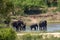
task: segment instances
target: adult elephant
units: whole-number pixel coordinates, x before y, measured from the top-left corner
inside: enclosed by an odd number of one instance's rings
[[[23,23],[22,30],[26,31],[24,30],[26,30],[26,25],[27,24]]]
[[[39,24],[39,30],[47,30],[47,21],[45,19],[43,22],[42,20]]]
[[[18,21],[18,25],[20,28],[20,30],[26,30],[26,25],[23,21],[19,20]]]
[[[15,20],[12,24],[13,27],[16,28],[16,31],[20,30],[19,29],[18,22],[16,21]]]
[[[19,20],[14,22],[13,21],[12,26],[15,27],[17,31],[21,30],[25,30],[26,28],[26,26],[23,21]]]
[[[36,30],[38,29],[38,25],[37,24],[32,24],[30,27],[32,31],[33,27],[35,31]]]

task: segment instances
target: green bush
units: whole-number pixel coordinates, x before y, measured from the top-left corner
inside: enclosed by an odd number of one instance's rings
[[[10,28],[0,28],[0,40],[16,40],[16,35],[15,31],[14,31]]]

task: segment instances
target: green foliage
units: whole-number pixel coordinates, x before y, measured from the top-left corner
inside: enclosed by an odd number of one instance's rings
[[[10,12],[13,12],[14,8],[14,5],[12,1],[8,0],[0,0],[0,19],[5,19],[7,20],[5,21],[10,21]],[[1,21],[3,20],[0,20]]]
[[[1,16],[5,16],[4,17],[8,15],[9,15],[10,12],[13,12],[13,16],[15,11],[15,15],[26,15],[24,14],[24,10],[27,6],[29,9],[31,6],[36,7],[34,6],[40,7],[38,8],[45,7],[42,9],[43,13],[47,11],[46,9],[47,7],[47,0],[6,0],[0,0],[0,6],[1,4],[0,9],[0,13],[4,15]],[[48,0],[49,1],[51,2],[51,6],[52,4],[53,6],[57,4],[54,2],[52,1],[54,0]],[[18,9],[18,10],[15,9],[19,8]],[[58,3],[60,3],[59,1]]]
[[[24,10],[26,7],[30,8],[31,6],[36,7],[34,6],[41,7],[47,7],[45,1],[43,0],[13,0],[15,11],[15,15],[26,15],[24,14]],[[18,10],[15,9],[19,8],[18,9]],[[19,9],[20,9],[20,10],[19,11]]]
[[[30,6],[29,7],[33,5],[34,6],[46,6],[46,4],[44,0],[15,0],[13,1],[16,7],[21,7],[22,9],[26,6]]]
[[[47,6],[50,7],[57,7],[57,3],[59,3],[57,1],[59,0],[46,0],[48,4]]]
[[[15,12],[15,15],[25,15],[24,12],[23,12],[26,6],[29,8],[32,6],[34,7],[34,6],[47,8],[47,0],[0,0],[0,6],[1,4],[0,9],[0,14],[4,14],[1,16],[6,16],[10,13],[8,12]],[[52,6],[56,5],[57,7],[57,4],[52,0],[48,0],[51,4]],[[44,9],[41,11],[45,12],[48,10]],[[59,0],[58,1],[58,7],[60,2],[59,1]],[[22,10],[16,10],[17,8],[20,9]]]
[[[0,3],[0,15],[3,17],[7,17],[8,16],[10,12],[12,12],[14,6],[12,2],[8,0],[1,0]]]
[[[14,31],[10,28],[0,28],[0,40],[16,40],[16,35],[15,31]]]
[[[60,0],[58,0],[58,9],[60,12]]]

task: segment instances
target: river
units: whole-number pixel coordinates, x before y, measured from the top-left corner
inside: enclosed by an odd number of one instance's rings
[[[60,31],[60,23],[49,23],[51,24],[47,24],[47,32],[49,32]],[[30,28],[28,27],[26,27],[26,32],[31,32]],[[36,31],[37,32],[41,31],[39,29],[37,30]],[[35,30],[33,30],[31,31],[35,31]]]

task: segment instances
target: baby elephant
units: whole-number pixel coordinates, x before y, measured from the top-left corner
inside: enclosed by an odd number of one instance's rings
[[[35,31],[36,30],[38,29],[38,25],[37,24],[32,24],[30,27],[32,31],[33,27]]]

